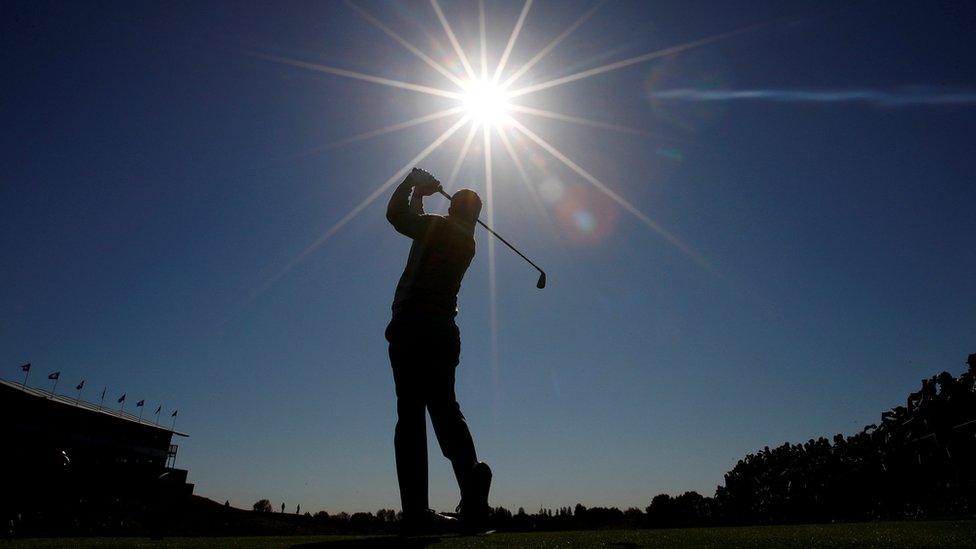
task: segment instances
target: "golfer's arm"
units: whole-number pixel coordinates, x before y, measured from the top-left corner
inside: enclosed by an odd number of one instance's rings
[[[411,200],[411,193],[413,186],[405,180],[395,190],[388,204],[386,218],[398,232],[412,238],[419,234],[423,219],[422,197],[415,197]]]
[[[410,197],[409,202],[409,209],[411,213],[415,215],[420,216],[424,215],[425,213],[423,205],[423,199],[424,197],[416,193],[412,193]]]

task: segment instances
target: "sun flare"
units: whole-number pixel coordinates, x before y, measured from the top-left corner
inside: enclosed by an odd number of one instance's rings
[[[510,108],[509,97],[504,88],[488,79],[477,79],[467,82],[463,87],[461,103],[466,114],[475,122],[488,127],[496,127],[502,124],[509,116]]]
[[[514,99],[636,65],[667,57],[763,28],[768,24],[756,24],[704,37],[551,79],[526,85],[516,83],[525,76],[563,41],[592,17],[604,2],[597,2],[514,72],[508,72],[508,62],[534,0],[526,0],[497,64],[489,66],[489,48],[484,3],[479,1],[480,66],[477,71],[462,47],[438,0],[429,0],[455,55],[456,63],[446,66],[410,42],[353,0],[347,0],[346,5],[454,85],[446,88],[422,84],[261,52],[252,52],[258,58],[308,70],[452,100],[454,106],[358,134],[313,151],[365,140],[457,115],[456,122],[431,142],[296,257],[268,280],[263,287],[272,284],[320,246],[465,126],[470,129],[445,183],[451,189],[479,130],[484,140],[484,186],[486,194],[486,216],[492,220],[492,141],[499,139],[525,185],[537,200],[539,184],[525,170],[518,153],[533,155],[534,163],[545,170],[545,163],[532,149],[541,150],[580,177],[702,267],[713,270],[706,258],[639,209],[622,195],[578,164],[568,155],[530,128],[533,118],[538,117],[661,140],[646,130],[514,103]],[[588,210],[581,210],[570,216],[572,228],[584,233],[595,233],[601,222]],[[489,240],[489,284],[494,285],[493,240]],[[549,215],[536,200],[541,218]]]

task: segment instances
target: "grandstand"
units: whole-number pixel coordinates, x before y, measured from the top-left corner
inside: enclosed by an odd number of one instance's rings
[[[173,436],[188,436],[130,414],[0,379],[0,434],[4,441],[4,449],[0,454],[0,474],[5,493],[0,504],[4,516],[18,516],[25,520],[35,517],[46,525],[58,522],[74,524],[88,521],[125,520],[129,517],[147,514],[192,493],[193,485],[187,483],[187,471],[175,467],[178,446],[172,443]]]

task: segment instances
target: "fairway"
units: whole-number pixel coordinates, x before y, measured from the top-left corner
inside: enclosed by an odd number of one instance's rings
[[[76,538],[23,540],[12,543],[10,547],[87,547],[110,548],[115,547],[182,548],[229,547],[251,548],[322,547],[414,547],[461,548],[525,547],[570,548],[604,547],[705,548],[806,547],[816,548],[839,547],[913,548],[928,547],[976,547],[976,521],[942,521],[910,522],[897,522],[815,525],[646,530],[614,530],[538,533],[502,533],[481,537],[428,537],[401,539],[394,537],[344,536],[173,538],[160,541],[150,541],[143,538]]]

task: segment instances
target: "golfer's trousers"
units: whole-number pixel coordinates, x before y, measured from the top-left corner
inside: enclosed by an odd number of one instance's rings
[[[459,362],[460,344],[459,330],[451,316],[416,313],[397,313],[386,330],[397,400],[397,420],[394,439],[397,471],[403,513],[410,514],[425,512],[428,508],[428,485],[426,423],[425,411],[429,413],[436,437],[444,456],[450,460],[463,495],[465,476],[477,462],[473,440],[455,396],[455,371]]]

